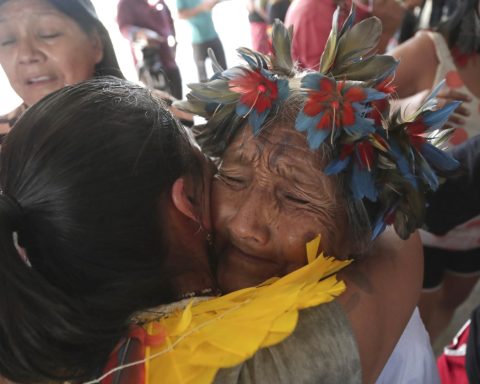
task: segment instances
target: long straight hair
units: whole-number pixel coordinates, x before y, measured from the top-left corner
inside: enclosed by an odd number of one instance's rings
[[[54,92],[26,111],[9,134],[0,155],[0,375],[16,382],[40,382],[56,380],[82,380],[94,376],[103,366],[109,355],[126,331],[132,313],[173,300],[172,291],[164,267],[164,256],[169,244],[162,231],[166,224],[162,218],[162,197],[170,193],[173,182],[184,174],[201,174],[201,165],[187,134],[171,115],[145,88],[115,78],[98,78]],[[22,255],[20,248],[25,249],[27,260]]]

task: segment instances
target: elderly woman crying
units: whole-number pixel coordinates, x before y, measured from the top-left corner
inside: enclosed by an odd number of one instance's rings
[[[278,23],[273,31],[274,55],[268,56],[242,48],[238,51],[247,64],[224,70],[216,66],[217,72],[209,83],[193,85],[187,101],[177,106],[206,117],[207,123],[196,128],[197,139],[205,152],[218,160],[219,168],[212,189],[213,221],[217,236],[217,277],[220,287],[227,292],[260,283],[269,277],[286,275],[308,263],[303,244],[321,233],[323,250],[340,258],[362,259],[340,273],[347,283],[347,292],[338,299],[349,319],[359,348],[364,382],[398,382],[411,378],[420,382],[438,382],[428,337],[415,308],[421,287],[422,262],[417,235],[411,237],[408,245],[396,255],[387,250],[395,235],[378,236],[392,223],[400,238],[407,239],[422,223],[425,205],[424,193],[439,186],[435,171],[451,171],[458,164],[435,147],[449,132],[438,130],[458,104],[453,103],[434,111],[434,95],[411,117],[403,118],[400,113],[389,114],[389,101],[394,90],[389,85],[397,64],[392,57],[372,54],[381,33],[381,22],[373,17],[353,26],[354,11],[341,28],[334,16],[334,26],[317,72],[300,72],[291,60],[289,33]],[[392,351],[399,364],[388,364],[381,372]],[[383,246],[383,258],[377,255]]]

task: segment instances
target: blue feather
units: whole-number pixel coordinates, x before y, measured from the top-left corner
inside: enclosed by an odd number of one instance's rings
[[[353,195],[355,199],[359,200],[365,197],[374,202],[377,200],[378,194],[372,175],[367,169],[363,169],[359,167],[356,163],[353,164],[350,185]]]
[[[454,101],[447,104],[439,110],[426,112],[423,116],[423,122],[430,128],[426,131],[429,131],[440,128],[447,121],[449,117],[453,112],[461,103],[460,101]]]
[[[424,181],[428,184],[431,190],[434,191],[438,188],[439,184],[438,177],[430,166],[425,160],[421,159],[420,162],[419,166],[420,170],[420,175]]]
[[[350,126],[344,126],[343,128],[348,135],[354,136],[358,136],[362,137],[367,135],[367,134],[375,132],[375,128],[373,124],[373,120],[369,119],[365,119],[357,114],[355,114],[355,123]]]
[[[286,100],[289,94],[289,89],[288,80],[283,79],[279,79],[278,81],[277,79],[278,95],[278,99],[280,100]]]
[[[328,176],[337,174],[344,170],[348,165],[350,163],[351,157],[351,156],[348,157],[342,160],[338,158],[338,159],[331,161],[329,165],[324,169],[324,173]]]
[[[390,144],[391,152],[393,155],[398,168],[400,172],[411,185],[416,189],[418,189],[418,185],[417,181],[415,177],[412,173],[410,169],[408,160],[405,158],[397,144],[392,138],[389,144]]]
[[[425,143],[421,146],[420,151],[428,163],[430,165],[434,168],[443,171],[451,171],[457,169],[459,166],[459,162],[452,157],[451,155],[444,151],[443,151],[428,143]]]
[[[441,89],[444,85],[446,81],[444,80],[443,80],[439,82],[428,96],[425,101],[425,104],[427,104],[431,101],[435,101],[437,95]]]
[[[249,113],[250,109],[246,104],[241,104],[243,103],[238,102],[236,108],[236,113],[238,116],[243,117],[247,115]]]
[[[309,116],[305,114],[302,111],[297,114],[295,125],[295,129],[300,132],[303,132],[313,127],[314,128],[317,126],[323,114],[323,112],[313,117]]]
[[[243,53],[240,53],[240,55],[247,63],[250,67],[254,70],[258,69],[258,64],[249,56]]]
[[[320,90],[320,81],[326,77],[319,73],[309,73],[302,78],[301,83],[301,87],[304,88],[315,90]]]
[[[352,106],[356,112],[362,116],[364,116],[372,110],[373,108],[369,105],[364,104],[360,103],[352,103]]]
[[[326,138],[330,135],[331,131],[329,130],[319,129],[313,128],[309,128],[308,131],[307,136],[307,140],[309,144],[310,149],[315,150],[319,148]]]
[[[366,91],[367,96],[366,100],[364,102],[372,101],[376,100],[380,100],[384,99],[388,97],[388,94],[375,90],[377,89],[369,88],[364,88],[365,93]]]
[[[254,110],[250,113],[249,118],[249,123],[251,126],[253,130],[254,134],[256,134],[259,132],[260,128],[265,120],[270,111],[270,109],[268,109],[263,112],[259,114],[256,110]]]
[[[372,240],[376,239],[385,229],[386,228],[386,224],[384,220],[384,214],[380,214],[375,221],[374,226],[372,233]]]

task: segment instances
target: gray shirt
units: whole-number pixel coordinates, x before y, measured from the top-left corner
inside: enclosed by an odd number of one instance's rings
[[[268,384],[289,383],[302,384],[337,383],[346,384],[361,383],[361,371],[359,354],[355,339],[347,319],[342,309],[338,303],[336,301],[301,311],[297,327],[293,334],[280,344],[260,350],[249,360],[233,368],[220,370],[215,379],[214,384]]]

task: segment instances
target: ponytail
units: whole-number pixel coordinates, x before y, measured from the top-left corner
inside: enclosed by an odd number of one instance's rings
[[[6,194],[0,195],[0,375],[16,382],[87,381],[100,373],[113,350],[128,330],[129,320],[134,313],[174,300],[174,289],[165,256],[170,244],[165,230],[163,196],[169,196],[173,182],[183,175],[192,174],[197,170],[199,161],[185,131],[179,127],[170,113],[143,87],[115,78],[98,78],[73,86],[67,86],[47,96],[27,110],[9,133],[1,149],[0,185]]]
[[[83,380],[90,378],[101,370],[122,334],[123,328],[113,332],[95,328],[92,318],[82,311],[82,303],[66,295],[47,281],[35,269],[35,262],[28,259],[28,252],[22,257],[22,246],[16,242],[21,240],[25,230],[22,226],[22,209],[14,199],[1,193],[0,202],[0,314],[0,371],[3,376],[15,382],[28,383],[47,381],[72,379]],[[95,345],[95,353],[90,349]]]

